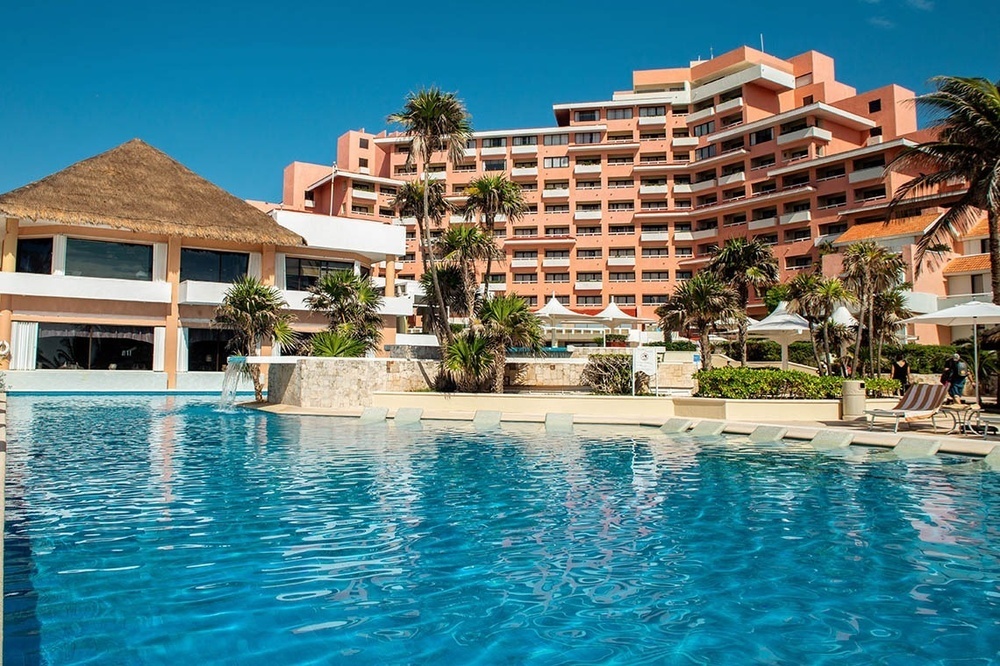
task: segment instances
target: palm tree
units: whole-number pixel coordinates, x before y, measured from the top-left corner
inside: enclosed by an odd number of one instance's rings
[[[439,330],[439,326],[449,326],[448,315],[471,317],[475,313],[467,310],[469,300],[466,294],[466,278],[462,268],[454,265],[438,266],[437,275],[445,304],[446,310],[440,314],[437,307],[429,307],[424,317],[425,330]],[[430,272],[424,272],[419,279],[424,294],[433,294],[433,286]]]
[[[739,297],[735,289],[723,282],[713,272],[703,271],[698,273],[691,279],[678,285],[666,303],[657,308],[656,313],[661,320],[661,327],[664,331],[685,329],[691,326],[698,330],[702,369],[711,370],[711,345],[709,339],[709,332],[717,321],[735,319],[745,314],[738,304]]]
[[[993,303],[1000,304],[1000,95],[999,84],[983,78],[941,76],[931,79],[937,90],[916,98],[917,104],[937,117],[930,127],[938,131],[935,139],[904,150],[886,167],[886,172],[899,172],[918,175],[897,189],[889,208],[890,216],[904,205],[909,198],[933,191],[939,186],[955,179],[964,180],[969,187],[925,233],[918,243],[915,261],[918,274],[923,255],[932,244],[941,241],[946,232],[958,226],[974,224],[985,210],[987,215],[993,298]]]
[[[369,349],[365,342],[336,331],[322,331],[313,335],[309,343],[309,349],[314,356],[321,357],[361,357],[366,355]]]
[[[834,313],[839,307],[853,304],[857,302],[855,295],[849,290],[839,278],[834,277],[828,278],[822,276],[815,292],[816,303],[820,320],[819,326],[823,337],[824,357],[827,362],[827,372],[829,374],[832,356],[831,333],[839,335],[841,331],[832,332],[831,319]]]
[[[452,206],[445,200],[445,184],[440,181],[429,181],[426,188],[422,182],[412,181],[400,187],[391,205],[400,217],[413,217],[417,223],[424,275],[428,276],[428,287],[424,293],[428,295],[428,302],[434,304],[432,308],[441,308],[441,316],[430,315],[431,327],[437,325],[437,333],[439,341],[446,336],[443,329],[447,327],[447,312],[438,281],[438,268],[433,260],[433,255],[428,224],[436,224],[452,211]]]
[[[507,294],[485,299],[481,304],[477,312],[478,323],[473,330],[481,329],[482,333],[490,340],[494,350],[496,367],[494,389],[498,393],[503,393],[505,363],[507,350],[512,347],[525,348],[531,351],[541,351],[543,338],[540,320],[530,309],[526,300],[515,294]]]
[[[819,346],[820,328],[824,320],[822,313],[823,307],[819,294],[823,281],[823,275],[816,273],[799,273],[787,284],[788,309],[806,319],[809,324],[810,334],[816,367],[821,368],[823,364],[820,357]]]
[[[499,260],[503,258],[503,253],[496,245],[492,237],[476,225],[451,225],[438,240],[435,245],[441,256],[441,262],[457,267],[461,271],[465,283],[464,288],[466,301],[465,308],[466,313],[474,313],[477,287],[477,280],[475,271],[476,263],[483,260],[489,262],[495,259]]]
[[[417,159],[418,180],[429,183],[428,166],[434,153],[443,149],[454,163],[462,159],[466,142],[471,133],[470,117],[458,96],[433,87],[408,94],[402,110],[388,116],[388,122],[400,125],[411,140],[411,149],[407,162]],[[426,266],[431,273],[435,296],[439,309],[444,310],[443,298],[438,284],[434,257],[426,215],[430,211],[428,186],[423,189],[423,205],[420,210],[421,216],[423,245],[428,255]],[[441,331],[449,343],[454,339],[449,326],[441,326]]]
[[[745,238],[735,238],[727,241],[722,248],[718,250],[708,265],[708,269],[716,274],[720,279],[734,288],[737,295],[738,303],[745,312],[749,304],[750,290],[752,286],[757,294],[762,294],[778,281],[778,264],[769,246],[757,240],[749,240]],[[746,367],[748,322],[746,317],[739,317],[738,322],[738,341],[741,351],[741,366]]]
[[[494,232],[494,223],[498,215],[504,215],[511,223],[523,216],[527,210],[527,205],[524,201],[520,185],[507,179],[504,173],[489,173],[470,182],[465,190],[466,198],[465,219],[472,221],[478,214],[481,227],[492,240]],[[484,293],[488,288],[488,277],[491,271],[492,258],[487,257],[486,270],[484,277]]]
[[[235,280],[226,292],[222,303],[215,311],[214,323],[233,332],[229,345],[229,352],[245,356],[259,355],[261,345],[268,343],[288,345],[294,341],[294,334],[290,327],[291,315],[285,310],[288,306],[277,287],[262,284],[256,277],[244,276]],[[263,400],[263,390],[259,364],[249,364],[248,370],[254,386],[255,398],[258,402]]]
[[[491,340],[479,331],[468,330],[447,346],[444,355],[444,367],[456,377],[458,389],[464,392],[478,392],[490,389],[495,383],[495,378],[498,373],[503,378],[503,370],[496,367],[496,353]]]
[[[872,322],[871,335],[877,340],[876,375],[881,374],[881,364],[883,348],[886,342],[892,343],[896,332],[904,320],[913,316],[913,312],[907,306],[906,290],[910,288],[910,284],[901,284],[890,290],[880,292],[875,295],[873,306],[874,317]]]
[[[856,294],[860,306],[858,331],[856,337],[854,355],[855,362],[852,368],[852,376],[859,372],[860,353],[863,331],[865,327],[871,332],[874,324],[875,296],[880,293],[892,290],[903,283],[905,263],[900,255],[885,248],[872,241],[864,241],[848,247],[844,253],[844,272],[843,277],[845,285]],[[868,334],[869,362],[875,364],[875,345],[874,336]]]
[[[365,353],[377,350],[382,334],[382,319],[380,313],[384,300],[370,277],[356,274],[352,271],[344,270],[324,273],[315,284],[308,289],[309,295],[306,299],[306,303],[310,310],[323,313],[329,320],[329,330],[343,337],[357,341],[361,344]]]

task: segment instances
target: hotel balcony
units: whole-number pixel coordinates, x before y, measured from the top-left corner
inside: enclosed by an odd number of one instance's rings
[[[715,107],[715,112],[721,114],[733,110],[743,108],[744,104],[743,97],[739,97],[719,104]]]
[[[718,182],[720,186],[725,186],[733,184],[741,183],[746,181],[746,173],[742,171],[725,176],[718,177]]]
[[[384,297],[379,314],[386,316],[410,316],[414,314],[414,296]],[[309,311],[306,299],[310,292],[294,290],[282,290],[282,295],[288,304],[288,309],[295,311]]]
[[[714,116],[716,112],[715,107],[708,107],[708,108],[688,114],[685,120],[685,124],[694,124],[700,121],[706,120]]]
[[[570,194],[570,190],[567,186],[566,188],[550,188],[542,190],[542,199],[555,199],[568,198]]]
[[[452,224],[461,224],[466,222],[466,221],[463,215],[451,214],[448,221]]]
[[[637,265],[635,256],[612,256],[607,258],[607,265],[610,267],[628,267]]]
[[[668,185],[663,184],[661,185],[640,185],[639,190],[639,195],[650,194],[668,194]]]
[[[507,149],[505,145],[500,147],[485,147],[481,149],[480,154],[482,157],[495,156],[505,156],[507,153]]]
[[[185,281],[180,283],[179,290],[178,303],[186,305],[218,305],[222,303],[226,292],[231,285],[227,283],[223,283],[199,281]]]
[[[352,188],[352,197],[355,199],[372,201],[376,201],[378,197],[376,192],[372,191],[362,190],[363,189]]]
[[[691,148],[699,146],[699,137],[673,137],[670,145],[674,148]]]
[[[673,185],[673,190],[675,194],[689,194],[695,192],[692,188],[692,184],[688,183],[682,183]]]
[[[491,292],[499,292],[507,290],[507,282],[497,282],[495,283],[488,283],[488,290]]]
[[[570,257],[554,257],[552,258],[544,258],[542,261],[543,268],[570,267]]]
[[[690,189],[691,192],[698,192],[713,188],[717,186],[717,181],[718,180],[714,179],[707,180],[691,184]]]
[[[814,139],[825,142],[829,142],[832,138],[832,133],[828,130],[817,127],[807,127],[799,130],[777,136],[777,146],[786,145],[803,141],[809,141]]]
[[[750,220],[748,223],[748,230],[756,230],[773,227],[777,224],[777,217],[769,217],[756,220]]]
[[[799,211],[788,213],[781,215],[780,220],[781,225],[795,224],[796,223],[807,222],[811,220],[811,211],[807,210]]]
[[[574,174],[600,174],[602,171],[602,165],[598,164],[591,165],[589,164],[576,164],[574,167]]]
[[[638,126],[661,126],[666,124],[667,117],[665,115],[661,116],[640,116],[638,119]]]
[[[406,230],[403,226],[371,221],[365,221],[348,218],[284,210],[277,210],[269,213],[281,226],[303,237],[309,247],[347,252],[361,255],[374,262],[385,260],[387,256],[403,256],[406,252]],[[409,226],[407,218],[403,218],[405,226]]]
[[[601,291],[603,288],[603,281],[592,281],[588,280],[586,281],[575,281],[574,287],[576,291]]]
[[[795,88],[795,76],[765,64],[758,64],[692,89],[691,94],[691,102],[695,103],[709,99],[743,85],[750,83],[773,90],[790,90]]]
[[[668,242],[670,238],[670,231],[644,231],[640,233],[640,242]],[[677,236],[686,232],[676,232]],[[684,240],[678,237],[674,240]]]
[[[525,167],[517,168],[519,167],[512,168],[511,173],[512,178],[522,177],[533,177],[538,175],[538,170],[537,166],[535,167]]]
[[[473,157],[473,158],[477,156],[477,148],[464,148],[463,151],[463,156],[466,157]]]
[[[0,293],[33,296],[93,300],[103,300],[169,304],[171,300],[171,285],[167,282],[41,274],[8,272],[1,272],[0,277]]]
[[[697,241],[716,237],[719,232],[715,227],[710,229],[704,229],[690,232],[690,240]]]
[[[399,218],[400,222],[403,226],[416,226],[417,222],[416,217],[409,216],[411,217],[407,217]]]
[[[536,154],[538,149],[536,145],[515,145],[511,147],[511,153],[515,155],[522,154]]]
[[[514,258],[510,260],[510,266],[515,269],[522,268],[537,268],[538,262],[538,257],[533,258]]]
[[[852,184],[862,182],[874,180],[881,180],[883,176],[884,168],[883,166],[878,166],[852,172],[848,176],[848,182]]]
[[[427,172],[427,178],[430,180],[444,180],[447,176],[446,171],[434,171],[432,172]]]
[[[576,220],[600,220],[602,217],[602,210],[578,210],[574,212],[573,219]]]

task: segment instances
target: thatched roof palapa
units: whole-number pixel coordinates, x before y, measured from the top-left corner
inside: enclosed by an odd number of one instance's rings
[[[200,176],[159,150],[137,138],[101,154],[83,160],[49,176],[0,196],[0,215],[74,225],[101,226],[143,233],[256,244],[301,245],[305,242],[300,236],[280,226],[273,218]]]

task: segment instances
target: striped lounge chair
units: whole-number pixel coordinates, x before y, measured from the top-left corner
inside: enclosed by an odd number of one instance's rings
[[[894,432],[898,432],[898,428],[900,421],[910,422],[929,418],[936,430],[935,416],[944,404],[948,396],[946,384],[912,384],[893,409],[877,409],[864,411],[868,418],[868,429],[872,430],[876,418],[894,419]]]

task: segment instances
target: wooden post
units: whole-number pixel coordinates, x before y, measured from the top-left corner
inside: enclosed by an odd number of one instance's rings
[[[167,245],[166,280],[171,284],[171,296],[170,309],[165,322],[164,357],[164,368],[167,378],[167,389],[175,389],[177,382],[177,362],[179,339],[179,293],[181,246],[181,239],[177,237],[169,237]]]
[[[2,248],[2,258],[0,258],[0,272],[16,272],[16,258],[19,223],[18,218],[6,218],[3,229]],[[10,343],[12,334],[13,294],[0,294],[0,340]],[[9,357],[0,359],[0,370],[9,370],[10,361]]]

